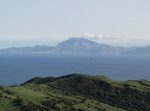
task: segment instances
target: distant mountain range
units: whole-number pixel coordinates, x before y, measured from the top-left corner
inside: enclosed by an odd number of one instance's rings
[[[87,39],[81,38],[74,38],[61,42],[55,46],[38,45],[33,47],[18,47],[20,48],[14,47],[5,49],[1,49],[0,52],[1,53],[41,53],[58,54],[102,54],[100,55],[107,54],[130,54],[135,55],[133,54],[140,55],[150,55],[150,46],[144,47],[121,47],[115,46],[104,44],[97,43],[93,41]]]

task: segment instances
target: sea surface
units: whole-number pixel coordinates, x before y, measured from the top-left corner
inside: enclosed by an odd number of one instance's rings
[[[12,55],[4,54],[0,54],[0,85],[10,86],[11,85],[17,85],[22,83],[34,77],[45,77],[52,76],[56,77],[68,74],[77,73],[95,75],[103,75],[111,78],[117,80],[132,80],[143,79],[150,80],[150,56],[139,56],[119,55],[63,55],[35,54],[10,54]]]

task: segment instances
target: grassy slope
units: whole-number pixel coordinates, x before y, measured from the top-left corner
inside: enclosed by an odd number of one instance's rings
[[[76,96],[69,96],[63,95],[60,91],[54,90],[56,91],[50,91],[47,87],[46,85],[40,85],[30,84],[26,84],[28,85],[12,87],[8,87],[4,88],[4,90],[8,90],[12,92],[14,92],[14,94],[9,94],[5,93],[5,91],[3,92],[3,96],[0,101],[0,111],[4,111],[8,110],[13,111],[20,111],[21,106],[17,106],[13,103],[18,97],[23,99],[24,103],[22,104],[25,105],[29,102],[31,102],[38,105],[43,106],[42,103],[44,101],[49,100],[53,101],[55,99],[59,101],[60,99],[72,101],[76,101],[77,103],[74,105],[72,106],[76,109],[84,109],[86,111],[100,111],[97,109],[105,109],[105,111],[127,111],[119,108],[113,107],[109,105],[92,100],[87,100],[83,102],[84,97]],[[62,102],[59,102],[55,105],[58,106],[60,108],[66,105]],[[44,91],[45,89],[45,93]]]
[[[68,80],[71,80],[77,77],[86,79],[83,81],[85,82],[84,86],[91,83],[90,80],[106,81],[104,82],[109,83],[113,86],[121,88],[124,88],[124,86],[128,86],[129,88],[138,90],[142,92],[150,92],[150,82],[148,81],[143,80],[137,81],[127,81],[121,82],[112,80],[103,76],[96,76],[82,75],[74,74],[76,75],[71,75],[58,78],[54,79],[55,78],[49,78],[43,79],[45,80],[39,78],[37,79],[33,79],[29,81],[25,84],[21,86],[9,87],[0,88],[0,91],[2,95],[2,97],[0,97],[0,111],[21,111],[21,107],[26,106],[31,103],[36,105],[36,107],[40,107],[46,109],[45,111],[49,111],[48,107],[54,110],[51,111],[64,111],[74,110],[78,111],[79,109],[82,111],[127,111],[127,110],[111,106],[112,105],[105,104],[102,102],[94,99],[86,98],[82,95],[75,95],[70,93],[64,92],[61,88],[57,87],[58,84],[62,82],[67,86],[70,81]],[[17,101],[18,99],[22,101],[19,105],[15,103],[16,99]],[[51,107],[51,103],[53,103],[52,106],[56,106],[53,108]],[[46,105],[43,104],[44,100]],[[30,111],[37,111],[35,110],[34,109]],[[44,111],[44,110],[41,109],[40,111]],[[83,85],[83,84],[84,83],[80,84]]]
[[[4,110],[9,110],[7,109],[14,111],[19,111],[17,110],[21,107],[19,106],[14,104],[14,101],[19,98],[22,98],[24,102],[23,104],[29,103],[28,102],[28,101],[32,102],[36,104],[41,105],[41,104],[43,100],[44,102],[46,95],[43,94],[29,89],[19,86],[15,87],[8,87],[4,88],[3,95],[2,99],[1,97],[0,108]],[[10,94],[6,92],[5,91],[5,90],[9,91],[14,93],[15,94]]]

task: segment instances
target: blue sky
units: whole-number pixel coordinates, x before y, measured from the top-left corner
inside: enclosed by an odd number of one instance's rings
[[[134,45],[149,45],[150,41],[150,30],[149,32],[150,26],[150,0],[0,0],[0,48],[3,48],[15,46],[19,47],[20,46],[31,46],[39,44],[44,45],[55,45],[59,42],[67,39],[71,37],[82,37],[91,39],[97,42],[110,44],[115,45],[131,46]]]

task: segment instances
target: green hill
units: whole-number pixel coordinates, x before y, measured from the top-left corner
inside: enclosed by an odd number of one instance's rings
[[[141,80],[133,81],[134,80],[126,81],[115,81],[103,76],[94,76],[78,74],[73,74],[55,78],[51,77],[44,78],[36,77],[19,86],[15,86],[9,87],[0,86],[0,111],[150,111],[150,82],[145,80]]]

